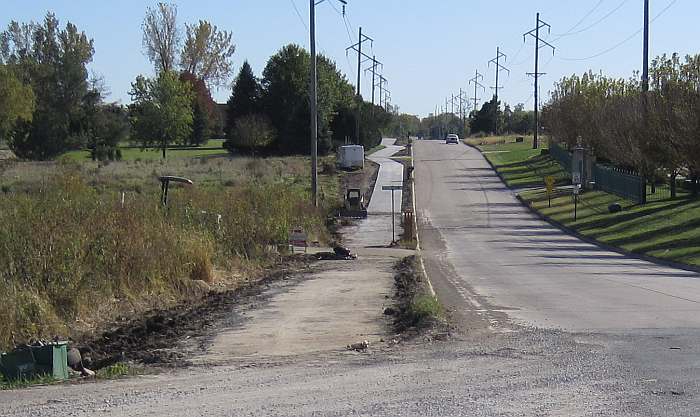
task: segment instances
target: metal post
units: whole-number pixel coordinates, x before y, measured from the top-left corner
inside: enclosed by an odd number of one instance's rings
[[[537,15],[535,42],[535,82],[534,89],[535,87],[534,96],[534,112],[535,126],[533,144],[533,149],[538,149],[539,118],[538,109],[538,79],[539,73],[538,69],[539,45],[539,30],[540,26],[539,11]]]
[[[359,27],[358,57],[357,78],[357,103],[356,126],[356,144],[360,145],[360,120],[362,99],[361,96],[361,69],[362,47],[362,27]]]
[[[392,205],[391,203],[392,209],[392,244],[396,241],[395,238],[395,213],[394,194],[394,189],[391,190],[392,198]]]
[[[375,79],[376,73],[376,67],[377,65],[376,56],[373,56],[372,77],[372,101],[373,109],[374,111],[375,97],[375,89],[376,83]]]
[[[315,0],[310,0],[310,44],[311,56],[310,93],[311,119],[310,123],[311,133],[311,183],[312,203],[314,207],[318,207],[317,158],[317,137],[318,133],[317,120],[317,69],[315,35]]]

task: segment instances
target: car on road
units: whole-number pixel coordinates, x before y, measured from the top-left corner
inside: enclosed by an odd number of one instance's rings
[[[457,134],[448,134],[446,137],[446,144],[452,144],[450,143],[458,144],[459,142],[459,138]]]

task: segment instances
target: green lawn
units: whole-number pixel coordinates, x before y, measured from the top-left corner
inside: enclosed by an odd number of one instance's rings
[[[691,198],[679,192],[680,198],[669,199],[670,193],[662,187],[657,188],[657,193],[644,205],[639,205],[613,194],[600,191],[587,191],[579,197],[576,222],[574,219],[574,202],[570,193],[562,191],[556,192],[549,207],[548,198],[544,189],[543,176],[554,175],[558,184],[569,183],[569,176],[556,161],[536,150],[531,150],[531,138],[526,138],[525,143],[513,143],[513,138],[502,138],[483,138],[474,143],[494,165],[510,186],[525,186],[539,188],[525,191],[519,195],[541,213],[575,230],[583,235],[603,243],[637,253],[686,264],[700,265],[700,200]],[[622,205],[623,211],[612,215],[607,208],[612,202]]]
[[[216,156],[224,156],[228,154],[227,150],[223,148],[224,139],[212,139],[199,147],[181,147],[175,146],[167,149],[167,158],[196,158]],[[144,160],[157,160],[162,159],[162,150],[155,148],[149,148],[141,149],[140,147],[127,144],[123,144],[120,148],[122,152],[122,160],[127,161]],[[71,160],[80,161],[91,160],[91,155],[89,150],[74,151],[68,152],[62,156]]]
[[[577,221],[573,220],[574,204],[571,195],[563,195],[553,199],[551,209],[548,205],[546,194],[542,191],[525,191],[520,196],[531,203],[533,207],[545,215],[585,235],[604,243],[638,253],[687,264],[700,265],[700,200],[685,198],[650,202],[644,205],[638,205],[611,194],[598,191],[587,192],[581,195],[577,212]],[[607,211],[607,206],[614,202],[621,204],[623,212],[611,214]]]
[[[569,176],[556,161],[547,155],[541,155],[541,149],[532,149],[532,136],[525,137],[523,142],[515,143],[516,136],[499,137],[473,138],[467,139],[467,143],[480,149],[484,155],[497,169],[509,186],[514,187],[544,187],[544,178],[548,176],[554,176],[558,185],[568,184]],[[546,139],[541,143],[546,146]]]

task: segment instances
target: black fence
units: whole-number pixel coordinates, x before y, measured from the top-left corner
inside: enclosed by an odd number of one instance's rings
[[[615,194],[626,199],[642,204],[646,203],[647,199],[647,190],[644,179],[636,173],[601,164],[593,164],[592,169],[592,178],[589,180],[594,182],[596,189]],[[568,172],[572,172],[572,155],[562,147],[555,143],[550,143],[549,154]],[[653,197],[660,197],[660,194]]]
[[[645,181],[638,175],[608,166],[598,164],[594,164],[592,168],[593,174],[593,180],[595,183],[595,188],[618,195],[626,199],[642,204],[646,203],[646,192]]]

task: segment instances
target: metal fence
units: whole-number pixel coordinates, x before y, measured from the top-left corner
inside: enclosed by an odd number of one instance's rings
[[[645,182],[642,177],[629,172],[622,171],[613,167],[597,164],[593,164],[593,179],[595,183],[595,188],[618,195],[629,200],[642,204],[646,203],[646,189]]]
[[[646,203],[647,192],[643,178],[635,173],[600,164],[592,164],[592,180],[595,184],[595,188],[607,192],[612,193],[629,200],[642,204]],[[568,172],[572,172],[572,155],[565,149],[555,143],[550,143],[549,155],[558,162]]]
[[[549,152],[550,156],[558,162],[567,172],[571,172],[572,162],[572,157],[570,153],[557,144],[552,142],[549,147]]]

